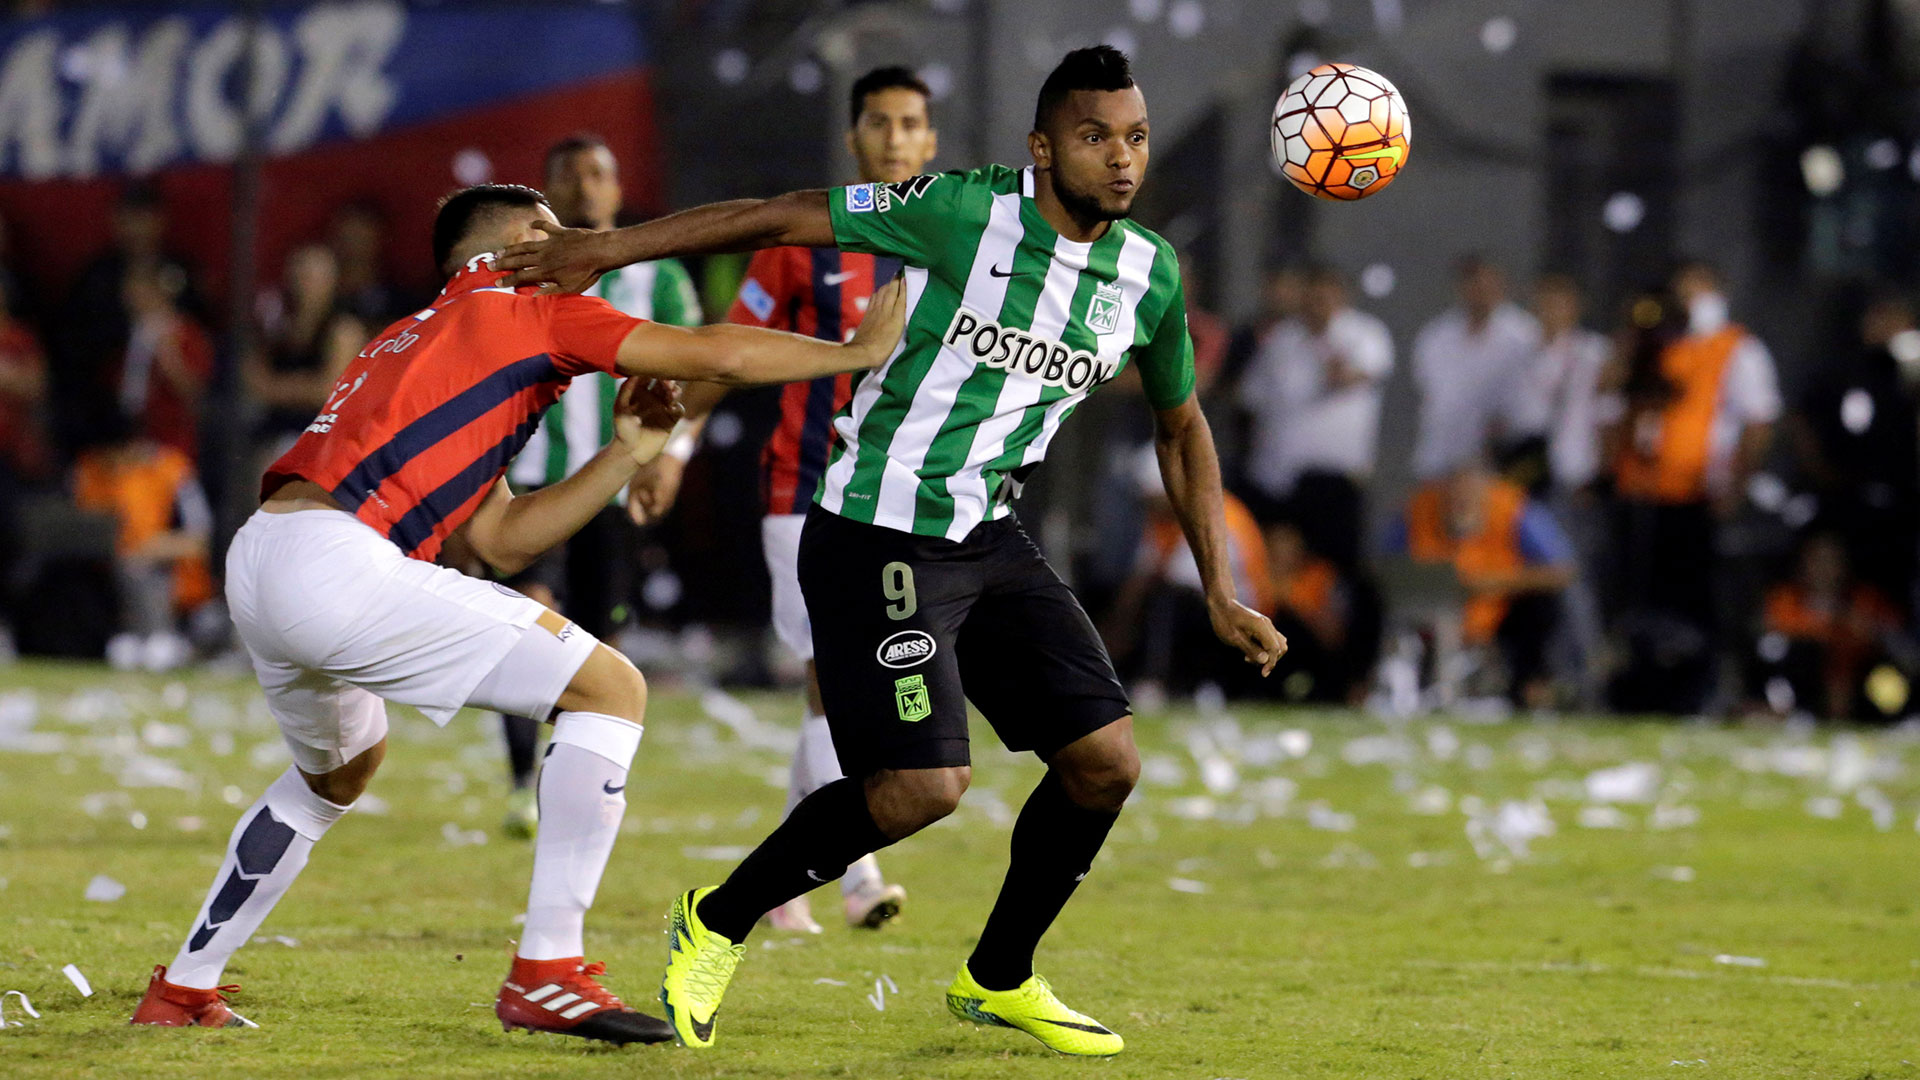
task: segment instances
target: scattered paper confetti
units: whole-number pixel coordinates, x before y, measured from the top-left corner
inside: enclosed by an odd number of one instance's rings
[[[1712,959],[1715,963],[1724,965],[1757,968],[1766,966],[1766,962],[1763,958],[1728,954],[1716,954]]]
[[[10,990],[0,995],[0,1028],[25,1026],[23,1021],[7,1021],[4,1016],[4,1003],[6,997],[19,997],[21,1009],[31,1018],[38,1019],[40,1014],[33,1006],[25,993],[17,990]]]
[[[115,902],[125,896],[127,889],[122,883],[104,874],[100,874],[91,879],[86,887],[83,895],[86,900],[101,902]]]
[[[69,963],[62,968],[62,972],[84,998],[92,996],[93,991],[88,980],[75,964]]]
[[[1211,886],[1204,882],[1188,878],[1177,877],[1169,879],[1168,884],[1170,888],[1177,892],[1192,894],[1205,894],[1211,892]]]
[[[745,845],[714,845],[710,846],[689,846],[681,848],[684,857],[709,861],[738,862],[751,853],[752,847]]]

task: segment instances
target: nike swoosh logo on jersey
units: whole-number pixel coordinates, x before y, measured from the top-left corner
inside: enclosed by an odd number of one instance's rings
[[[619,794],[624,791],[627,785],[624,783],[618,787],[612,786],[610,782],[603,782],[603,792],[609,795]]]
[[[1387,159],[1391,159],[1392,166],[1397,169],[1403,160],[1404,148],[1396,144],[1367,151],[1358,151],[1341,155],[1341,159],[1353,161]]]
[[[852,279],[857,275],[853,270],[835,273],[829,273],[822,276],[823,283],[830,287],[840,285]]]
[[[1010,269],[1005,271],[996,266],[990,266],[989,272],[991,276],[998,278],[1010,278],[1015,276],[1015,272]]]
[[[808,877],[815,882],[825,884],[829,879],[818,876],[812,869],[807,869],[805,872]]]

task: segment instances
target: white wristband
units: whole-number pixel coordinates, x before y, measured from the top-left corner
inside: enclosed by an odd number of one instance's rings
[[[663,447],[661,454],[672,458],[684,464],[693,456],[697,448],[697,438],[691,433],[682,428],[676,430]]]

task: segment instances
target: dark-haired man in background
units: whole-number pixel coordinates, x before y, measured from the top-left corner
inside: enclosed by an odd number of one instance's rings
[[[433,229],[434,259],[448,283],[432,305],[390,326],[361,351],[313,422],[262,479],[262,506],[237,533],[228,551],[225,582],[233,619],[294,761],[235,825],[213,885],[171,967],[156,967],[132,1023],[166,1026],[248,1026],[224,1001],[220,975],[303,869],[314,846],[362,794],[386,753],[386,700],[414,705],[443,726],[465,704],[554,722],[553,740],[539,779],[548,820],[539,832],[524,929],[494,1009],[503,1026],[575,1035],[618,1043],[663,1041],[671,1028],[626,1006],[596,981],[604,966],[583,961],[582,927],[618,833],[646,705],[646,682],[626,658],[536,601],[433,562],[454,533],[496,571],[512,574],[581,527],[661,449],[681,412],[669,379],[782,382],[874,366],[893,350],[902,320],[899,289],[881,291],[860,336],[843,347],[793,335],[727,325],[686,330],[633,319],[598,298],[535,295],[503,285],[493,252],[557,223],[539,191],[485,184],[444,200]],[[594,370],[624,374],[609,443],[572,477],[517,499],[501,479],[508,462],[574,376]]]
[[[758,915],[843,873],[851,862],[951,814],[970,780],[967,701],[975,703],[1009,748],[1034,750],[1049,766],[1015,823],[1008,876],[974,950],[947,991],[949,1009],[965,1020],[1021,1029],[1060,1053],[1105,1057],[1123,1049],[1121,1037],[1063,1004],[1032,968],[1036,945],[1088,871],[1139,774],[1129,703],[1090,620],[1010,512],[1012,502],[1070,411],[1132,360],[1157,419],[1155,444],[1169,500],[1196,557],[1215,634],[1267,672],[1286,647],[1267,619],[1234,598],[1216,453],[1198,401],[1180,277],[1171,245],[1128,219],[1149,154],[1147,108],[1122,52],[1102,45],[1069,53],[1042,86],[1029,142],[1031,168],[997,167],[704,206],[615,233],[570,232],[508,249],[516,281],[580,290],[602,271],[643,258],[777,246],[838,247],[901,259],[909,309],[907,337],[882,368],[863,377],[834,421],[836,442],[800,541],[799,576],[812,618],[819,686],[844,777],[813,792],[720,886],[691,890],[674,901],[662,1001],[682,1043],[710,1047],[718,1008]]]
[[[632,523],[648,520],[640,502],[629,506],[625,489],[563,544],[555,547],[507,584],[551,608],[564,611],[597,639],[611,640],[632,594]],[[508,470],[508,481],[519,491],[529,491],[565,480],[592,458],[611,434],[618,388],[616,377],[596,370],[576,377],[568,393],[546,410],[539,426]],[[603,138],[583,131],[555,143],[545,155],[545,193],[559,222],[569,228],[612,230],[623,203],[617,162]],[[586,294],[602,298],[630,317],[690,328],[703,320],[691,277],[678,260],[666,259],[618,268],[603,275]],[[538,800],[533,788],[539,725],[529,718],[502,715],[512,785],[504,826],[509,835],[532,837],[538,820]],[[680,470],[692,449],[693,439],[677,437],[636,475],[632,487],[678,483]]]
[[[780,399],[780,418],[762,454],[763,548],[772,588],[772,624],[782,643],[804,662],[807,674],[806,711],[791,767],[786,814],[817,789],[843,777],[820,697],[810,621],[797,570],[802,528],[825,469],[833,439],[831,419],[852,397],[852,376],[844,375],[785,386]],[[875,288],[899,274],[899,258],[823,247],[786,246],[762,249],[754,255],[728,317],[731,322],[782,329],[831,341],[843,340],[859,324]],[[845,139],[863,183],[902,183],[920,174],[937,150],[937,138],[929,113],[930,90],[912,70],[898,66],[873,69],[854,82],[850,95],[850,125]],[[839,881],[847,924],[876,929],[898,914],[906,890],[884,880],[874,855],[856,859]],[[821,932],[804,893],[768,913],[770,925],[783,931]],[[692,384],[684,395],[689,425],[702,421],[727,390],[713,384]],[[664,513],[673,491],[641,487],[644,477],[635,484],[636,497],[654,499],[654,513]]]

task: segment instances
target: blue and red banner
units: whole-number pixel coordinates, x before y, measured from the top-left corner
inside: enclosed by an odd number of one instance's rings
[[[646,37],[632,6],[601,3],[412,5],[386,0],[266,6],[251,33],[253,64],[245,64],[249,26],[230,4],[91,8],[0,24],[0,205],[16,257],[30,259],[32,276],[63,280],[106,242],[113,203],[129,177],[150,177],[168,206],[170,246],[198,262],[217,291],[225,275],[232,174],[248,111],[259,120],[265,163],[259,248],[263,272],[272,277],[290,246],[320,236],[332,212],[347,200],[376,204],[389,222],[394,275],[418,283],[431,276],[426,238],[434,200],[453,188],[484,179],[537,185],[545,146],[573,131],[587,128],[605,137],[621,163],[629,206],[656,209],[662,196]]]

